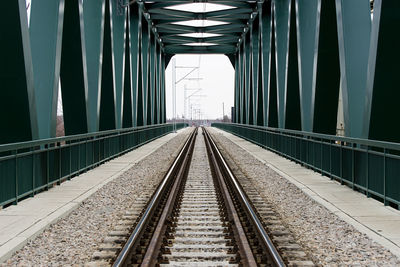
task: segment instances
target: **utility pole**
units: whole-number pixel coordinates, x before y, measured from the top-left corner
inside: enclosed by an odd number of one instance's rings
[[[222,103],[223,109],[223,114],[222,121],[224,121],[225,114],[224,111],[224,102]]]
[[[172,60],[172,91],[173,113],[173,131],[176,132],[176,60],[174,57]]]

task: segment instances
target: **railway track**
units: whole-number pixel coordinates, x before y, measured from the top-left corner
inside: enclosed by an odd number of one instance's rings
[[[163,180],[151,197],[146,205],[142,204],[127,213],[98,251],[93,256],[93,261],[87,266],[228,266],[265,266],[312,265],[298,246],[290,246],[290,240],[285,240],[291,253],[283,253],[283,258],[265,229],[265,207],[263,207],[261,216],[249,199],[254,199],[254,192],[248,197],[229,167],[214,141],[206,130],[196,128],[188,139]],[[295,257],[301,255],[300,259]]]

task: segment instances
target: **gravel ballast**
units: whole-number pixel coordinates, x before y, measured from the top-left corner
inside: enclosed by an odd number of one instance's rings
[[[297,240],[312,257],[315,263],[326,266],[345,266],[349,265],[376,266],[400,266],[400,260],[387,249],[372,240],[366,235],[357,230],[308,196],[300,189],[285,178],[281,176],[227,138],[220,133],[213,130],[211,131],[219,146],[227,153],[241,171],[249,178],[265,200],[273,205],[273,209],[279,214],[284,224],[294,235]]]
[[[5,266],[81,266],[90,261],[92,256],[105,236],[111,231],[118,220],[124,213],[147,188],[156,188],[176,156],[191,130],[187,129],[182,132],[118,177],[104,186],[86,200],[76,209],[66,217],[53,224],[35,239],[27,243],[22,249],[18,251],[7,261],[0,265]]]

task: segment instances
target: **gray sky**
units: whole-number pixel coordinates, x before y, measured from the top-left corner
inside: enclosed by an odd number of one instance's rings
[[[176,85],[176,98],[177,106],[176,111],[179,118],[184,114],[184,85],[188,88],[200,88],[203,90],[197,94],[204,97],[192,97],[190,102],[192,103],[195,109],[201,109],[201,112],[204,113],[203,119],[209,119],[222,118],[223,108],[223,102],[225,105],[225,114],[230,117],[230,109],[233,105],[234,97],[234,69],[228,58],[223,55],[176,55],[176,66],[200,66],[199,70],[192,73],[188,78],[203,78],[200,80],[183,80]],[[173,113],[172,106],[172,59],[166,70],[166,85],[167,107],[167,118],[172,118]],[[178,81],[190,71],[190,69],[186,69],[176,68],[176,81]],[[191,94],[195,91],[188,91],[187,95]],[[191,114],[188,107],[188,115]]]

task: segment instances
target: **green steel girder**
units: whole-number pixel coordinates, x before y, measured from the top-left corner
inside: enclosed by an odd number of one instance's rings
[[[276,53],[275,30],[276,25],[275,24],[274,16],[275,16],[274,12],[270,12],[272,13],[271,20],[271,48],[270,59],[271,61],[269,77],[270,81],[270,84],[268,92],[268,127],[278,128],[278,110],[277,96],[278,98],[277,78]],[[273,6],[270,7],[273,8]]]
[[[112,5],[110,0],[105,0],[104,33],[103,50],[102,73],[101,86],[100,109],[100,121],[99,126],[101,131],[108,130],[116,129],[116,89],[115,82],[116,76],[114,75],[113,60],[113,53],[112,22],[111,20],[112,16]]]
[[[130,31],[130,60],[132,95],[132,111],[133,125],[134,127],[138,126],[137,122],[138,106],[139,71],[140,45],[139,46],[140,41],[140,35],[141,27],[140,29],[141,19],[139,19],[141,14],[137,5],[131,5],[129,15],[130,25],[129,29]]]
[[[134,109],[133,103],[132,76],[131,71],[131,67],[130,42],[131,44],[130,35],[130,11],[131,10],[127,9],[126,23],[125,44],[124,72],[124,78],[123,89],[124,87],[123,96],[123,107],[122,124],[122,128],[129,128],[133,127],[133,107]]]
[[[4,1],[0,4],[1,8],[0,23],[0,76],[2,83],[0,91],[0,122],[1,126],[0,137],[0,144],[25,141],[38,138],[38,133],[35,101],[34,92],[34,86],[32,60],[30,48],[29,32],[24,0],[18,0],[14,1]]]
[[[298,24],[297,31],[298,42],[300,87],[301,115],[302,130],[308,132],[313,132],[314,103],[315,81],[316,72],[315,55],[314,56],[318,44],[317,23],[319,22],[318,11],[320,4],[320,0],[297,0],[298,7],[296,11]]]
[[[367,89],[365,111],[366,116],[364,133],[371,139],[393,142],[400,142],[400,127],[398,123],[399,106],[398,101],[400,97],[400,91],[397,86],[400,84],[400,78],[398,64],[400,57],[400,53],[399,49],[400,43],[400,37],[397,33],[400,26],[400,15],[399,17],[400,2],[395,0],[375,0],[374,5],[374,18],[372,24],[371,41],[368,68]]]
[[[287,74],[288,52],[287,54],[289,43],[289,21],[290,17],[289,15],[291,0],[274,0],[273,3],[274,14],[275,31],[274,33],[276,38],[275,41],[276,52],[277,84],[277,92],[278,122],[279,128],[285,128],[286,106],[287,84]]]
[[[30,25],[29,29],[34,79],[35,97],[38,128],[38,138],[41,139],[56,137],[57,108],[58,92],[60,72],[61,49],[64,7],[64,0],[58,0],[52,1],[44,0],[32,1]]]
[[[154,8],[161,8],[170,7],[183,4],[187,4],[191,2],[193,3],[197,2],[197,3],[202,1],[189,1],[185,0],[179,1],[172,0],[170,1],[160,1],[162,2],[156,1],[149,1],[151,3],[147,3],[148,1],[145,1],[146,5],[149,9]],[[243,8],[251,8],[254,4],[251,3],[251,1],[228,1],[224,0],[218,1],[219,0],[214,1],[212,0],[210,1],[204,1],[202,2],[207,2],[209,3],[227,5],[232,7]]]
[[[245,36],[244,39],[244,69],[244,102],[245,103],[244,110],[244,123],[249,125],[250,121],[250,113],[251,105],[250,107],[251,91],[251,55],[252,57],[251,48],[251,33],[252,32],[248,31]]]
[[[340,80],[340,71],[339,54],[336,17],[336,11],[335,0],[325,0],[320,2],[318,29],[319,29],[318,48],[316,56],[317,66],[315,81],[314,104],[313,131],[319,133],[335,135],[336,133]]]
[[[83,134],[88,132],[87,103],[88,86],[87,77],[85,40],[83,14],[82,0],[72,0],[70,1],[65,1],[61,59],[60,75],[62,98],[65,133],[67,135]]]
[[[285,102],[285,128],[295,130],[301,130],[301,118],[300,99],[299,76],[298,53],[297,33],[296,20],[296,0],[291,0],[291,4],[289,12],[290,16],[289,33],[289,42],[287,64],[287,76]]]
[[[125,51],[126,15],[127,14],[126,10],[121,11],[118,6],[118,1],[111,0],[112,6],[111,4],[112,34],[112,47],[113,65],[113,69],[115,92],[115,98],[116,128],[118,129],[122,128],[123,100],[124,92],[123,94],[124,69],[125,65],[124,64]]]
[[[156,97],[155,93],[156,89],[155,78],[156,64],[155,66],[156,54],[155,56],[156,50],[156,42],[157,42],[153,36],[154,35],[150,35],[150,40],[149,44],[150,48],[149,53],[150,51],[149,58],[149,88],[148,115],[148,124],[151,125],[154,123],[154,117],[155,97]]]
[[[227,45],[215,46],[196,46],[176,45],[168,45],[164,47],[164,51],[169,54],[200,54],[198,53],[216,54],[233,53],[236,51],[236,47],[231,45],[231,46]]]
[[[83,10],[85,35],[86,59],[87,68],[88,90],[87,110],[88,114],[88,132],[99,132],[100,103],[102,70],[103,47],[104,31],[104,22],[105,0],[101,0],[99,1],[85,1],[83,4]],[[49,13],[48,10],[45,12]]]
[[[270,87],[271,53],[271,49],[272,27],[272,11],[271,2],[267,2],[262,5],[261,13],[260,28],[261,36],[260,36],[262,56],[261,59],[262,79],[263,101],[264,119],[263,126],[268,126],[269,114],[269,97]]]
[[[252,112],[251,124],[257,124],[257,115],[258,93],[258,83],[259,67],[258,62],[259,64],[259,26],[258,17],[251,25],[251,31],[250,29],[251,37],[251,51],[252,49],[251,62],[252,66],[251,67],[252,73],[251,78],[252,100],[251,98],[252,104],[252,108],[251,112]]]
[[[149,87],[149,50],[150,36],[149,25],[147,21],[143,19],[142,22],[142,38],[141,45],[142,67],[142,82],[143,110],[143,125],[147,125],[148,117],[148,112],[147,114],[148,109]]]
[[[164,44],[177,44],[198,43],[212,43],[219,44],[224,45],[222,44],[236,45],[238,41],[239,37],[237,36],[219,36],[215,37],[199,38],[180,36],[170,36],[166,37],[162,37],[162,40]]]
[[[342,90],[344,115],[345,133],[346,137],[363,138],[368,138],[368,133],[363,133],[364,122],[366,121],[364,110],[367,98],[359,96],[365,96],[367,92],[366,87],[368,68],[368,63],[371,29],[371,21],[370,0],[364,0],[351,1],[341,0],[336,0],[338,28],[340,62],[341,74],[341,86]]]
[[[258,18],[256,22],[257,31],[258,33],[256,37],[257,47],[258,45],[257,54],[257,65],[255,69],[257,70],[257,75],[256,79],[257,87],[257,109],[256,124],[260,126],[264,126],[264,117],[265,113],[264,106],[264,99],[263,76],[263,52],[262,50],[263,46],[262,41],[263,31],[262,8],[262,3],[258,3]]]

